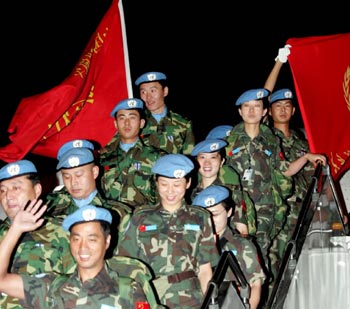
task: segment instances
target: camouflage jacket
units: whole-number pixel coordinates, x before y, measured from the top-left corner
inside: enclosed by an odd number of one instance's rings
[[[32,232],[24,233],[18,245],[11,261],[11,272],[21,274],[35,275],[54,272],[60,274],[71,274],[75,271],[76,265],[75,261],[70,252],[69,239],[68,233],[61,228],[61,219],[47,217],[45,223],[39,228]],[[0,299],[0,308],[22,308],[18,299],[3,295]],[[7,218],[0,228],[1,240],[9,228],[10,221]]]
[[[111,226],[111,233],[112,237],[111,244],[106,257],[112,255],[117,243],[118,239],[120,239],[125,230],[125,226],[130,219],[132,213],[132,209],[128,206],[123,203],[104,199],[98,191],[90,203],[95,206],[103,207],[109,209],[112,215],[113,219]],[[61,190],[52,192],[46,196],[49,207],[47,212],[53,217],[65,218],[68,215],[73,213],[78,207],[69,193],[64,186]]]
[[[141,136],[146,145],[150,145],[164,153],[179,153],[187,155],[190,155],[195,145],[195,141],[192,124],[192,121],[172,111],[168,111],[167,115],[158,123],[148,110],[146,111],[147,121],[145,126],[142,130],[142,134]]]
[[[258,280],[260,280],[262,285],[266,277],[266,276],[261,266],[258,255],[257,250],[250,236],[243,237],[241,234],[234,232],[228,225],[226,229],[219,239],[219,244],[221,251],[232,251],[236,258],[243,273],[249,284],[251,284]],[[235,278],[231,278],[232,281]]]
[[[142,205],[156,203],[157,197],[155,179],[151,169],[155,161],[159,158],[160,154],[154,149],[143,144],[141,139],[127,152],[123,151],[119,146],[119,139],[115,138],[113,143],[109,143],[100,153],[100,163],[103,169],[103,174],[101,178],[101,186],[105,196],[109,199],[118,201],[126,204],[133,208]]]
[[[77,272],[69,276],[60,276],[49,274],[45,277],[39,278],[27,275],[22,275],[24,284],[25,298],[24,304],[33,308],[55,308],[59,309],[66,308],[80,308],[84,309],[109,308],[141,308],[147,301],[142,286],[132,278],[119,276],[118,272],[106,265],[97,275],[97,276],[82,283]]]
[[[233,222],[240,222],[248,225],[246,213],[248,208],[255,214],[254,203],[250,198],[246,191],[244,191],[241,185],[239,176],[229,165],[224,165],[220,168],[218,176],[215,180],[211,185],[222,185],[226,187],[230,190],[232,198],[234,202],[234,209]],[[204,189],[198,185],[191,191],[191,200],[193,200],[198,193]],[[198,172],[198,183],[202,182],[201,181],[201,176]],[[255,232],[255,226],[251,225],[250,230]]]
[[[214,267],[219,259],[219,254],[216,247],[210,212],[200,207],[190,206],[183,202],[181,208],[174,212],[170,213],[162,208],[160,204],[153,206],[143,206],[136,209],[131,219],[130,224],[118,246],[118,254],[138,258],[143,261],[153,270],[155,279],[153,282],[157,291],[161,303],[172,308],[180,308],[185,300],[193,303],[191,304],[199,305],[203,297],[197,276],[175,283],[168,283],[167,276],[190,271],[198,274],[199,266],[203,264],[210,263]],[[178,296],[182,294],[182,299]]]
[[[259,135],[252,140],[246,133],[244,129],[244,124],[242,121],[232,129],[230,134],[227,138],[228,145],[226,147],[227,160],[225,163],[236,171],[240,175],[240,179],[243,189],[254,203],[255,209],[258,205],[270,210],[271,221],[275,228],[272,233],[275,234],[281,229],[285,221],[288,208],[285,199],[291,195],[293,182],[291,177],[287,177],[282,174],[283,171],[287,170],[289,163],[285,158],[280,144],[280,140],[267,125],[261,124]],[[256,226],[256,214],[247,208],[247,222],[252,226]],[[250,230],[249,234],[254,234]]]
[[[275,134],[281,139],[283,151],[287,160],[291,162],[297,159],[310,151],[308,142],[302,134],[294,130],[290,130],[291,134],[290,138],[285,136],[282,131],[275,128],[274,129]],[[297,174],[293,175],[294,187],[293,195],[298,199],[303,200],[315,171],[314,167],[312,163],[308,162]]]

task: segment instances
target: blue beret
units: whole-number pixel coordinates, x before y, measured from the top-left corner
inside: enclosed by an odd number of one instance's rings
[[[217,185],[211,185],[206,188],[197,194],[192,203],[192,205],[200,206],[205,208],[213,206],[223,201],[229,197],[230,192],[226,187]]]
[[[0,181],[32,173],[38,173],[36,168],[34,164],[30,161],[26,160],[21,160],[7,164],[0,169]]]
[[[225,140],[221,139],[206,139],[195,145],[195,146],[191,153],[192,156],[196,156],[200,153],[207,153],[214,152],[218,151],[223,148],[227,145],[227,142]]]
[[[120,110],[137,109],[143,109],[144,107],[143,101],[141,99],[133,98],[128,98],[130,99],[125,99],[121,101],[115,106],[110,114],[110,116],[114,118],[116,113]]]
[[[138,77],[135,82],[135,85],[138,86],[142,83],[156,81],[162,80],[166,80],[167,79],[166,75],[160,72],[147,72]]]
[[[152,168],[152,173],[171,178],[181,178],[185,176],[193,170],[194,166],[193,162],[189,158],[184,155],[180,154],[168,154],[159,158],[154,164]]]
[[[263,88],[259,88],[257,89],[252,89],[244,92],[237,100],[235,104],[237,106],[241,105],[246,102],[253,100],[261,100],[264,98],[268,97],[270,93],[267,89]]]
[[[56,168],[59,170],[63,168],[68,169],[73,168],[87,164],[91,163],[94,161],[94,157],[93,153],[90,149],[86,148],[72,148],[64,153],[60,159]]]
[[[221,125],[214,127],[208,134],[205,139],[225,139],[230,133],[233,128],[233,126],[229,125]]]
[[[111,223],[112,221],[112,216],[109,210],[106,209],[102,207],[98,207],[91,205],[86,205],[79,208],[74,212],[66,217],[62,222],[62,226],[64,230],[69,231],[70,227],[76,223],[80,223],[92,221],[101,220]]]
[[[287,88],[283,88],[285,89],[281,89],[272,93],[270,97],[270,105],[275,102],[281,100],[287,100],[285,99],[292,100],[293,98],[293,94],[291,90]]]
[[[82,148],[80,147],[91,149],[93,152],[94,150],[94,146],[90,141],[86,140],[81,140],[77,139],[75,140],[74,140],[67,142],[61,146],[57,154],[57,160],[61,160],[60,159],[65,152],[73,148]]]

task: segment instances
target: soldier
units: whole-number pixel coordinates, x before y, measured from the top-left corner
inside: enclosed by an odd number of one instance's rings
[[[233,169],[226,165],[224,165],[226,158],[225,147],[227,146],[227,142],[222,139],[207,138],[197,144],[196,144],[191,154],[195,158],[198,165],[198,177],[196,186],[192,189],[191,196],[192,201],[199,192],[211,185],[223,185],[230,189],[233,200],[235,204],[234,216],[232,216],[232,225],[241,230],[248,224],[245,220],[245,211],[253,208],[252,202],[246,192],[242,190],[242,188],[238,174]],[[222,132],[212,131],[215,135],[223,136],[222,134],[228,130],[220,130]],[[245,224],[240,223],[245,221]]]
[[[128,205],[133,209],[138,206],[146,204],[152,204],[157,201],[156,186],[151,169],[154,163],[160,156],[159,152],[155,149],[145,145],[139,137],[140,131],[145,126],[145,121],[143,100],[130,98],[121,101],[112,109],[111,116],[114,120],[117,132],[110,142],[100,151],[100,164],[103,168],[103,173],[101,179],[101,186],[107,199],[122,202]]]
[[[254,203],[255,212],[247,212],[247,222],[255,222],[256,228],[254,231],[248,229],[248,233],[255,237],[260,249],[266,265],[271,272],[269,256],[269,249],[272,244],[272,240],[280,231],[285,223],[288,207],[285,200],[292,194],[292,180],[291,176],[297,173],[308,160],[314,161],[322,157],[304,156],[292,162],[286,160],[280,144],[280,140],[267,125],[263,124],[262,121],[268,110],[268,97],[270,92],[264,88],[259,88],[246,91],[237,99],[236,104],[239,113],[242,118],[242,122],[236,125],[227,138],[228,145],[226,148],[227,160],[225,163],[236,171],[239,175],[243,188],[248,194]]]
[[[139,88],[140,98],[145,102],[146,112],[146,125],[142,131],[142,137],[146,144],[154,147],[166,153],[178,153],[188,155],[190,155],[195,143],[195,139],[193,131],[192,121],[181,115],[169,109],[165,103],[165,99],[169,92],[166,74],[159,72],[148,72],[143,74],[136,79],[135,84]]]
[[[117,248],[118,254],[138,258],[145,262],[152,270],[155,277],[153,281],[161,303],[170,308],[199,308],[207,288],[208,283],[212,276],[212,267],[218,263],[219,255],[215,243],[213,228],[209,212],[199,207],[191,206],[186,203],[184,197],[186,191],[189,187],[191,182],[190,174],[194,167],[192,161],[183,154],[168,154],[159,158],[151,170],[156,175],[158,192],[161,200],[155,205],[138,207],[134,212],[130,224]]]
[[[21,238],[12,257],[9,265],[12,272],[21,274],[26,273],[33,275],[37,275],[48,272],[54,272],[62,274],[71,274],[75,270],[76,264],[69,250],[69,241],[67,233],[62,229],[61,225],[62,221],[58,218],[47,216],[45,218],[45,224],[38,229],[33,231],[24,233]],[[7,164],[0,169],[0,201],[7,217],[0,225],[0,240],[2,240],[8,232],[11,226],[15,216],[19,211],[24,209],[29,202],[40,197],[42,193],[42,188],[38,172],[34,164],[28,160],[21,160]],[[22,308],[18,299],[8,296],[2,295],[0,298],[0,308]]]
[[[326,157],[309,153],[309,144],[302,132],[290,128],[290,121],[295,112],[294,100],[292,91],[287,88],[283,88],[272,93],[269,100],[270,104],[269,114],[272,118],[273,130],[276,135],[282,140],[282,146],[286,159],[292,162],[305,155],[313,156],[317,156],[316,160],[320,160],[321,163],[326,163]],[[286,222],[282,231],[277,236],[274,241],[274,245],[273,249],[280,259],[283,257],[285,246],[292,236],[296,225],[302,204],[315,171],[315,167],[309,159],[301,170],[293,176],[294,185],[293,189],[293,193],[287,200],[289,206],[289,210]]]
[[[242,271],[250,286],[249,308],[254,309],[258,308],[261,296],[261,288],[266,276],[260,264],[256,248],[250,236],[244,236],[229,227],[230,218],[233,212],[233,202],[230,196],[230,192],[226,187],[217,185],[211,185],[199,193],[194,199],[192,204],[198,206],[205,208],[211,212],[214,224],[215,232],[217,236],[217,244],[221,253],[225,251],[232,251],[238,262]],[[231,282],[236,278],[230,278]]]
[[[49,206],[48,212],[55,217],[61,217],[62,219],[84,205],[90,204],[110,209],[113,216],[112,228],[116,231],[112,235],[112,243],[109,250],[111,250],[115,247],[117,240],[117,235],[123,232],[123,227],[119,225],[123,218],[129,218],[131,214],[131,209],[125,204],[113,201],[106,201],[97,189],[96,180],[99,174],[99,167],[95,162],[95,158],[91,148],[86,141],[80,143],[80,147],[76,141],[71,141],[61,146],[57,156],[58,160],[57,171],[61,173],[62,179],[64,185],[47,195],[47,199]]]
[[[0,268],[0,290],[21,300],[24,305],[35,308],[76,308],[80,307],[87,308],[140,308],[149,307],[146,297],[140,284],[132,278],[122,277],[115,270],[110,268],[103,260],[111,239],[110,226],[113,217],[107,209],[90,205],[83,206],[64,219],[62,225],[65,230],[70,232],[70,249],[77,263],[77,269],[71,276],[65,276],[49,273],[39,277],[26,274],[19,275],[7,272],[10,256],[23,232],[31,231],[39,227],[45,220],[40,218],[46,209],[46,204],[41,208],[41,201],[33,200],[26,209],[18,212],[7,234],[0,245],[0,258],[2,262]]]

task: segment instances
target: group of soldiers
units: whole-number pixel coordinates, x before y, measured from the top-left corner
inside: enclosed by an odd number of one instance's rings
[[[204,140],[196,143],[191,120],[169,109],[164,100],[169,92],[166,74],[159,72],[147,72],[136,79],[135,84],[139,90],[139,98],[128,98],[117,103],[110,115],[117,131],[110,142],[102,148],[87,140],[76,139],[61,145],[57,155],[57,170],[61,184],[42,197],[42,187],[37,169],[31,161],[23,160],[6,164],[0,170],[0,201],[6,215],[0,226],[0,260],[4,261],[0,267],[0,308],[194,308],[199,308],[222,251],[232,251],[250,286],[250,308],[262,308],[267,299],[277,273],[284,249],[293,232],[300,207],[317,163],[326,164],[326,158],[322,155],[310,153],[307,140],[288,125],[295,111],[293,93],[288,89],[273,90],[279,70],[290,52],[290,46],[280,49],[273,69],[263,88],[251,89],[243,93],[235,103],[242,121],[235,126],[221,125],[210,131]]]

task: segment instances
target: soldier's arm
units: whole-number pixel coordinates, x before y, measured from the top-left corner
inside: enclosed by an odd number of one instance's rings
[[[23,282],[22,277],[17,274],[8,273],[8,270],[12,253],[17,243],[23,232],[32,231],[42,225],[44,219],[40,218],[46,209],[46,206],[41,207],[42,202],[34,200],[27,206],[26,210],[20,210],[15,217],[7,233],[0,244],[0,291],[9,295],[23,300],[25,297]]]

